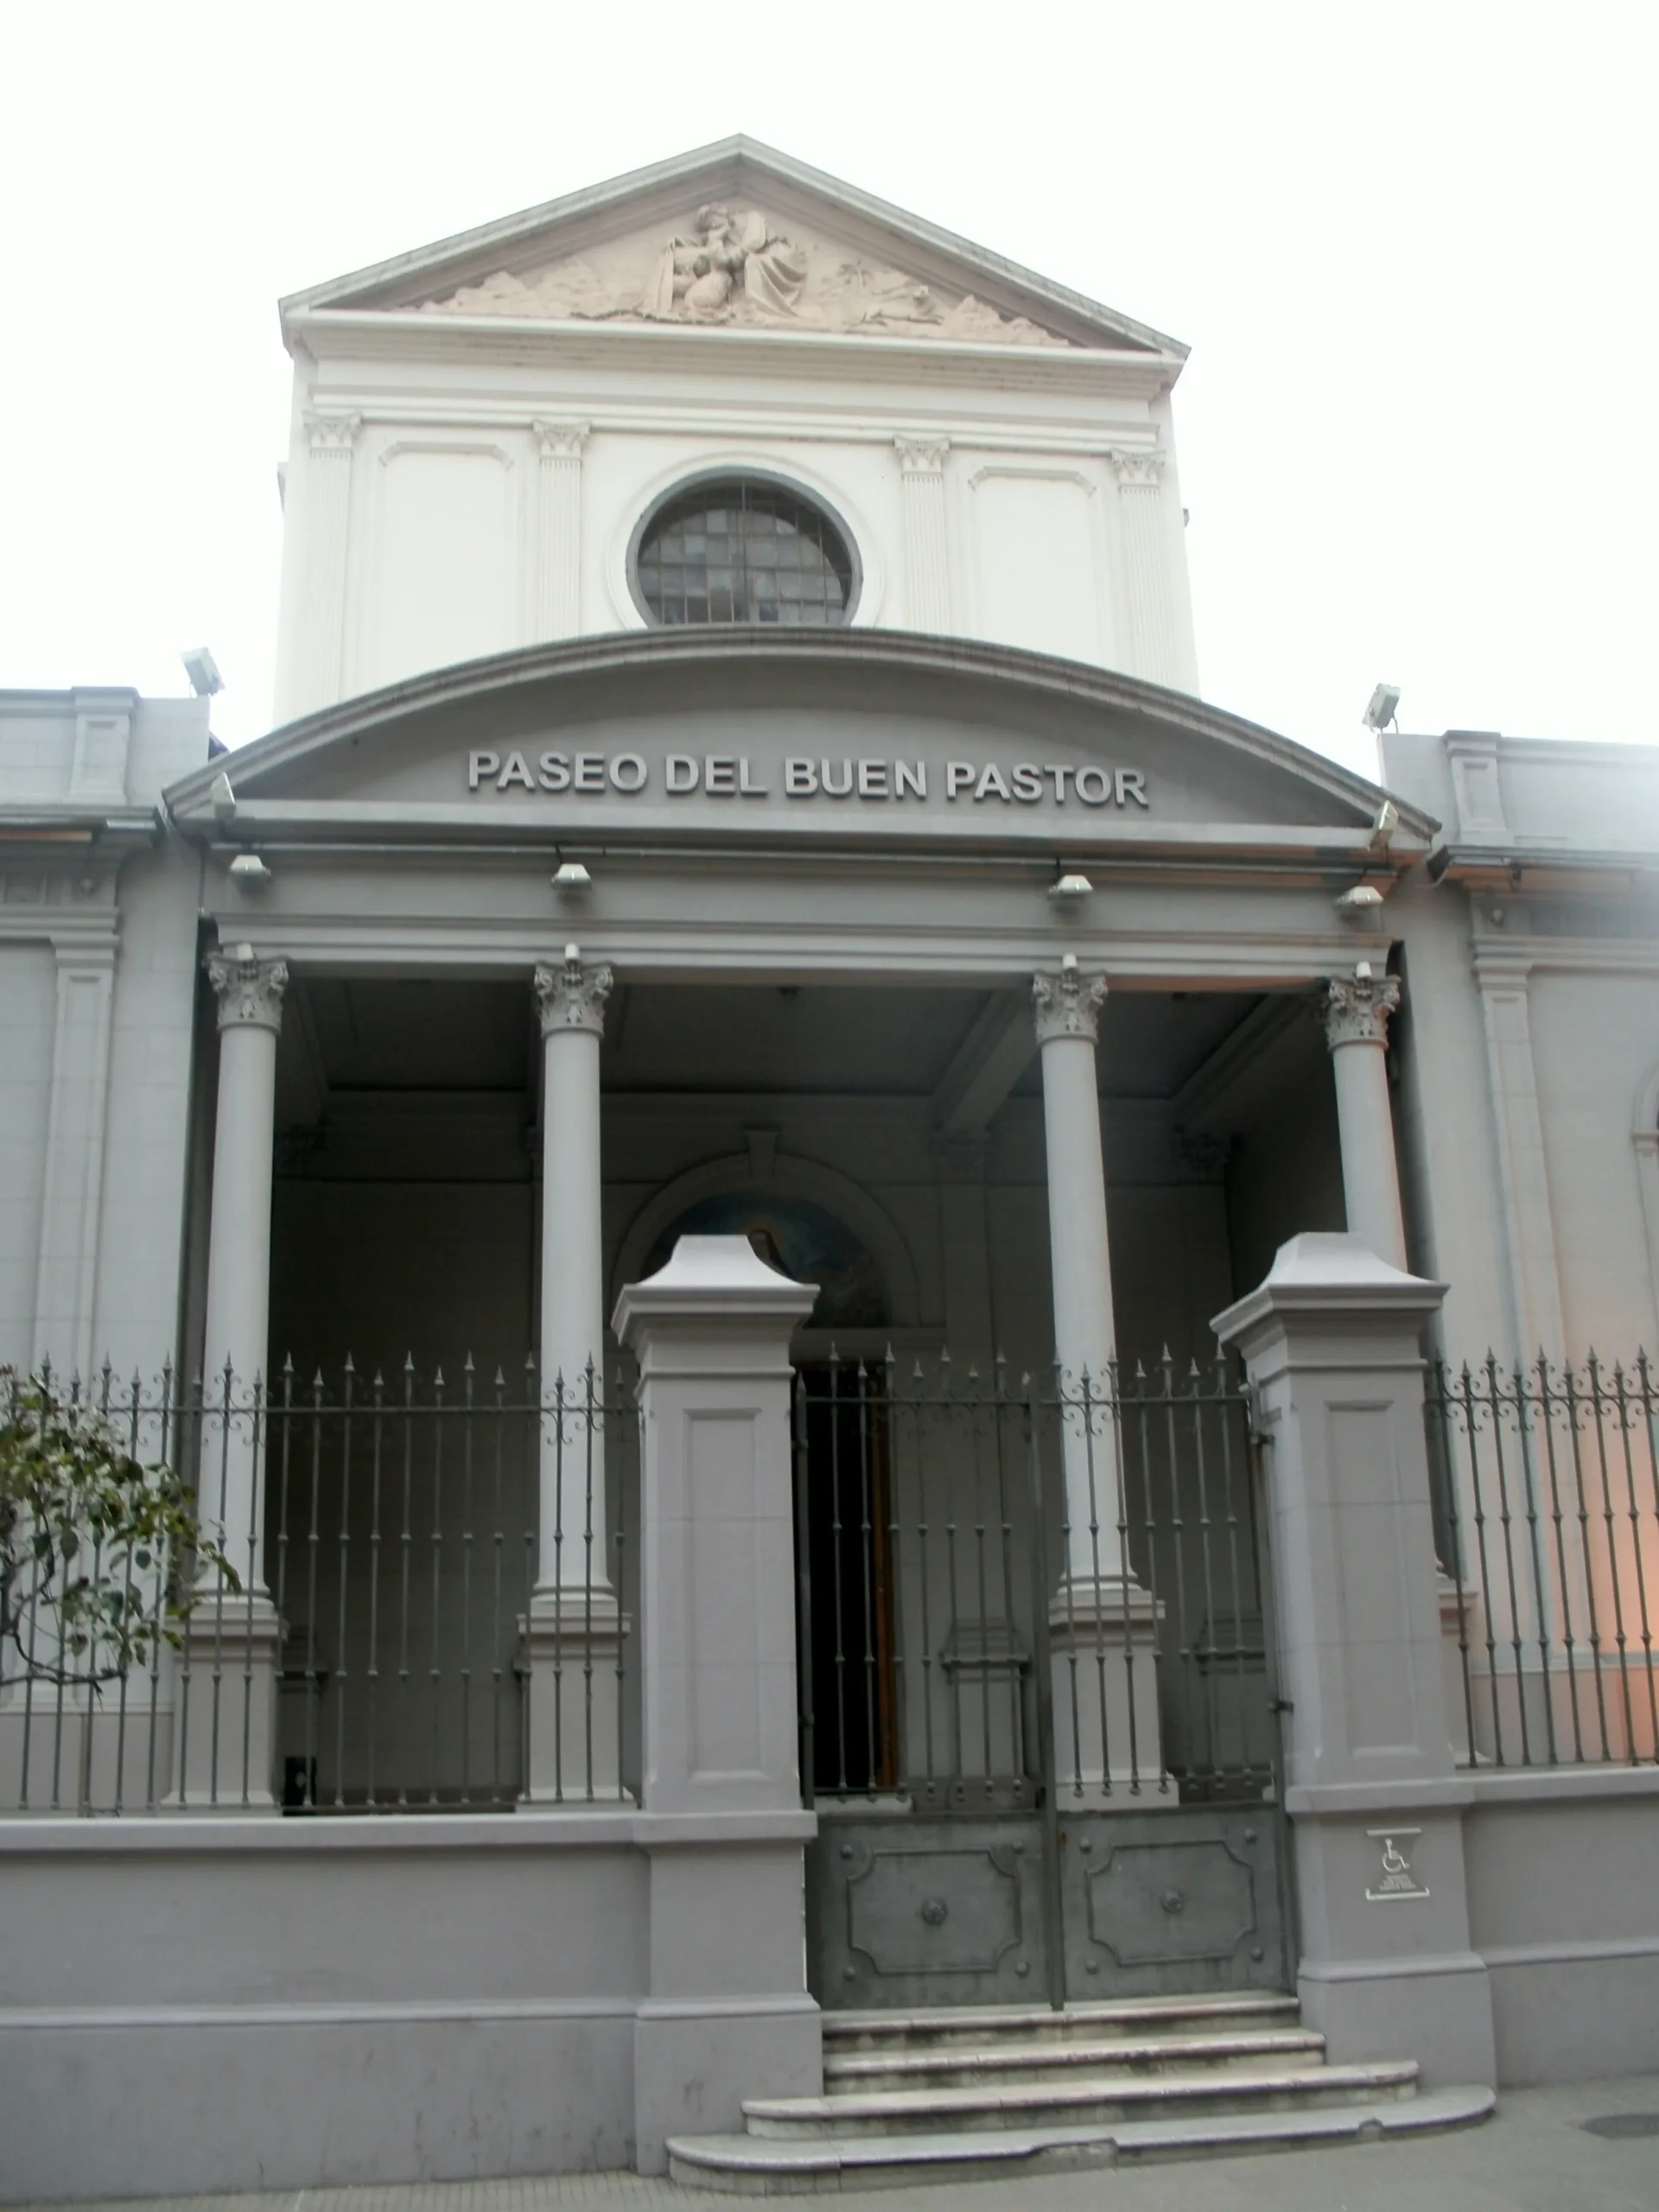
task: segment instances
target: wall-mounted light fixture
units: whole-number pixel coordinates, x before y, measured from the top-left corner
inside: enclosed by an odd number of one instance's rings
[[[258,854],[241,853],[232,859],[228,867],[228,874],[239,889],[249,892],[262,887],[272,881],[272,871]]]
[[[1076,902],[1090,895],[1093,890],[1092,882],[1084,875],[1076,871],[1062,874],[1049,887],[1048,895],[1051,899],[1064,904]]]
[[[586,893],[592,889],[592,880],[589,871],[581,862],[565,861],[558,867],[551,879],[554,888],[562,895],[570,896]]]

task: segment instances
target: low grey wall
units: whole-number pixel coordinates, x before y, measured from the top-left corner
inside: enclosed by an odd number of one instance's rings
[[[1659,1770],[1644,1767],[1475,1773],[1475,1804],[1465,1818],[1466,1879],[1472,1941],[1490,1971],[1500,2083],[1514,2086],[1659,2069]]]
[[[673,1825],[626,1812],[343,1821],[222,1819],[0,1822],[0,2195],[5,2201],[193,2192],[626,2167],[633,2164],[635,2018],[649,1980],[650,1858]]]

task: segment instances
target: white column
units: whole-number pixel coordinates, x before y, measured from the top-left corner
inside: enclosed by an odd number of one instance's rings
[[[1041,1052],[1056,1360],[1065,1395],[1077,1397],[1087,1379],[1092,1395],[1110,1392],[1116,1341],[1096,1060],[1098,1014],[1108,991],[1103,976],[1084,976],[1069,954],[1058,975],[1039,973],[1033,979],[1033,1017]],[[1079,1585],[1121,1578],[1124,1570],[1119,1533],[1116,1450],[1104,1433],[1091,1437],[1080,1420],[1065,1423],[1065,1480],[1069,1543],[1065,1576]]]
[[[334,703],[340,697],[344,683],[343,652],[353,448],[362,423],[359,414],[315,411],[307,414],[308,450],[303,499],[305,560],[301,632],[302,666],[296,711],[303,712]]]
[[[581,506],[582,454],[591,427],[587,422],[536,421],[533,425],[539,444],[538,512],[536,635],[539,641],[576,636],[581,629]]]
[[[1060,1421],[1065,1542],[1059,1588],[1051,1602],[1049,1624],[1054,1688],[1057,1789],[1090,1798],[1092,1810],[1153,1810],[1173,1802],[1173,1792],[1156,1790],[1162,1770],[1155,1657],[1160,1606],[1135,1580],[1119,1525],[1126,1515],[1122,1436],[1113,1399],[1116,1338],[1096,1058],[1099,1009],[1108,993],[1103,976],[1084,976],[1074,955],[1066,955],[1058,972],[1033,976],[1033,1014],[1042,1065],[1056,1357],[1063,1408]]]
[[[605,1459],[600,1049],[612,970],[604,965],[585,966],[575,944],[567,945],[563,965],[538,964],[532,981],[543,1042],[543,1159],[540,1381],[543,1405],[538,1481],[538,1571],[529,1609],[521,1624],[528,1681],[528,1802],[616,1803],[621,1793],[619,1661],[628,1628],[610,1580]],[[550,1411],[562,1392],[567,1413]]]
[[[1173,685],[1180,679],[1163,508],[1165,455],[1159,450],[1116,448],[1109,454],[1117,480],[1118,509],[1128,597],[1133,672],[1151,682]]]
[[[288,971],[285,962],[257,959],[250,945],[239,944],[208,958],[207,974],[219,1001],[219,1054],[203,1355],[203,1388],[208,1407],[221,1400],[228,1365],[237,1405],[248,1408],[264,1382],[268,1355],[276,1058]],[[258,1493],[262,1440],[251,1416],[221,1427],[205,1421],[200,1506],[204,1519],[223,1526],[225,1549],[248,1588],[264,1594],[262,1515]]]
[[[951,628],[944,468],[950,441],[941,438],[899,436],[894,441],[901,467],[908,627],[938,635]]]
[[[1386,1066],[1387,1023],[1400,1002],[1401,987],[1397,978],[1372,975],[1369,963],[1362,963],[1353,976],[1328,979],[1325,1018],[1326,1039],[1332,1057],[1348,1232],[1395,1268],[1406,1268],[1406,1249],[1395,1137]]]
[[[96,1351],[92,1340],[104,1167],[115,953],[113,938],[101,944],[60,944],[56,948],[57,999],[35,1295],[34,1359],[37,1368],[49,1359],[63,1377],[74,1374],[89,1382]]]
[[[207,970],[219,1001],[219,1059],[209,1240],[197,1510],[241,1579],[239,1595],[215,1578],[204,1586],[183,1628],[183,1665],[177,1690],[177,1802],[207,1811],[270,1810],[276,1802],[276,1687],[281,1629],[264,1585],[262,1481],[267,1439],[263,1408],[268,1350],[276,1057],[288,968],[281,960],[259,960],[250,944],[239,944],[209,957]]]
[[[562,966],[537,965],[533,983],[543,1042],[543,1101],[540,1374],[544,1402],[562,1385],[568,1402],[583,1402],[591,1365],[595,1398],[604,1391],[603,1269],[599,1058],[605,1003],[613,980],[608,966],[584,967],[577,945],[570,944]],[[587,1529],[588,1422],[566,1423],[562,1452],[557,1424],[543,1421],[538,1588],[584,1586],[589,1578],[583,1537]],[[608,1586],[605,1554],[602,1437],[592,1436],[594,1583]]]

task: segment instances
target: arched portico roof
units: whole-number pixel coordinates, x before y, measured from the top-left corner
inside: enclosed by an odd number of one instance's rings
[[[637,750],[650,735],[701,758],[711,742],[788,751],[915,749],[924,738],[978,759],[1017,753],[1126,761],[1162,796],[1161,809],[1129,794],[1109,816],[1113,830],[1136,842],[1225,843],[1230,824],[1243,833],[1276,823],[1361,850],[1386,793],[1365,779],[1258,725],[1192,698],[1108,670],[1012,648],[894,631],[716,628],[611,633],[534,646],[433,671],[328,706],[179,779],[165,795],[175,820],[188,832],[222,832],[229,823],[220,774],[231,778],[239,830],[313,819],[319,810],[393,827],[441,812],[493,832],[524,795],[474,787],[458,815],[456,762],[480,754],[499,761],[607,734]],[[1036,831],[1035,811],[961,809],[947,818],[952,835]],[[1425,850],[1438,825],[1399,799],[1395,861]],[[1066,833],[1104,832],[1108,816],[1073,810]],[[551,811],[581,816],[568,801]]]

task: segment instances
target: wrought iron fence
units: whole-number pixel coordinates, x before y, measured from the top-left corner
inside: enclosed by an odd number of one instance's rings
[[[1052,1772],[1061,1802],[1259,1799],[1272,1789],[1276,1743],[1249,1395],[1223,1362],[1179,1370],[1166,1354],[1149,1369],[1115,1370],[1103,1383],[953,1368],[947,1355],[930,1363],[832,1359],[797,1376],[795,1424],[802,1774],[809,1802],[900,1799],[927,1811],[1033,1807]]]
[[[1630,1363],[1605,1367],[1592,1352],[1580,1368],[1546,1361],[1507,1367],[1490,1354],[1479,1365],[1433,1366],[1426,1395],[1431,1446],[1437,1463],[1444,1626],[1456,1666],[1447,1690],[1459,1748],[1471,1763],[1508,1766],[1654,1762],[1659,1756],[1659,1687],[1655,1679],[1653,1635],[1659,1599],[1659,1377],[1645,1351]]]
[[[270,1806],[296,1815],[507,1810],[523,1800],[572,1805],[625,1800],[632,1794],[638,1738],[631,1529],[638,1484],[638,1408],[594,1373],[542,1389],[533,1364],[481,1377],[469,1356],[458,1373],[341,1370],[301,1379],[289,1363],[272,1389],[225,1373],[183,1386],[170,1368],[150,1383],[104,1371],[91,1387],[16,1376],[0,1395],[0,1421],[26,1419],[29,1392],[91,1411],[126,1458],[159,1478],[168,1470],[193,1491],[202,1542],[220,1546],[219,1567],[156,1550],[100,1558],[96,1529],[18,1607],[0,1664],[0,1811],[89,1813]],[[74,1570],[124,1584],[128,1611],[156,1624],[134,1644],[95,1637],[76,1653],[62,1625],[61,1593]],[[29,1541],[25,1516],[8,1553]]]

